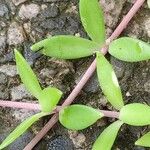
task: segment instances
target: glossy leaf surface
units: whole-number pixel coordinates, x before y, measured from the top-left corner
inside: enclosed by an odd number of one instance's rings
[[[117,121],[115,122],[110,125],[105,129],[104,130],[100,135],[94,144],[92,150],[111,150],[112,147],[117,135],[120,128],[123,123],[122,121]]]
[[[132,38],[127,37],[123,37],[113,41],[110,45],[109,48],[109,53],[113,56],[121,60],[129,62],[136,62],[150,59],[150,45],[140,40]]]
[[[42,117],[48,115],[47,113],[39,113],[35,115],[30,117],[20,124],[14,131],[10,133],[6,139],[4,140],[0,146],[0,149],[2,149],[9,145],[10,144],[14,141],[28,129],[31,125]]]
[[[144,135],[139,139],[135,142],[135,145],[137,145],[145,147],[150,147],[150,132],[149,132]]]
[[[39,94],[42,90],[40,86],[36,76],[30,66],[23,57],[16,49],[15,52],[15,56],[17,68],[18,71],[21,79],[28,91],[37,98],[39,97]]]
[[[103,115],[100,111],[99,111],[90,107],[83,105],[72,105],[70,106],[69,106],[60,111],[59,116],[59,120],[61,124],[65,127],[69,129],[76,130],[81,130],[86,128],[94,123],[99,119],[104,116]]]
[[[88,34],[92,40],[100,44],[103,44],[105,40],[105,28],[103,15],[102,8],[100,6],[100,2],[99,4],[98,0],[80,0],[80,7],[79,5],[80,13],[80,17],[83,25]]]
[[[124,105],[121,92],[118,82],[117,78],[113,69],[111,65],[103,55],[99,52],[97,52],[97,58],[96,56],[97,66],[97,73],[99,82],[103,92],[107,98],[108,101],[117,109],[121,109],[123,106]]]
[[[73,59],[85,57],[92,55],[94,51],[95,51],[100,49],[100,46],[95,42],[93,42],[89,40],[78,37],[72,36],[65,36],[61,35],[63,36],[56,36],[46,39],[35,44],[30,48],[34,51],[38,51],[40,48],[41,50],[40,52],[48,56],[53,57],[64,59]],[[44,49],[41,49],[42,48]]]
[[[138,103],[133,103],[131,104],[126,105],[120,110],[120,114],[119,119],[123,121],[124,123],[135,126],[140,126],[149,125],[150,123],[150,107],[147,105],[142,104]]]
[[[41,106],[43,112],[51,112],[56,106],[60,99],[62,95],[62,92],[59,90],[55,88],[47,87],[49,88],[45,88],[40,94],[39,98],[39,102]]]

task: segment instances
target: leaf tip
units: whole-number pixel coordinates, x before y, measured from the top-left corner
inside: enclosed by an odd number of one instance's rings
[[[20,57],[21,54],[20,53],[17,49],[14,49],[15,59],[17,63],[17,58]]]
[[[136,140],[135,145],[138,145],[138,141],[137,142]]]
[[[30,47],[31,50],[35,52],[41,51],[46,45],[45,46],[46,42],[50,39],[47,39],[40,41],[36,43],[31,46]]]
[[[0,150],[4,149],[7,145],[2,143],[1,142],[0,149]]]
[[[137,146],[143,146],[141,142],[140,143],[140,139],[138,139],[134,144]]]
[[[41,48],[39,48],[39,44],[38,43],[40,42],[36,43],[31,46],[30,47],[31,50],[33,51],[37,51]]]
[[[34,43],[31,47],[30,45],[30,49],[33,51],[35,51],[35,45]]]
[[[134,144],[137,146],[143,146],[141,140],[142,139],[138,139]]]
[[[15,56],[19,54],[19,51],[16,49],[14,49],[14,52]]]
[[[19,51],[15,48],[14,51],[16,53]]]

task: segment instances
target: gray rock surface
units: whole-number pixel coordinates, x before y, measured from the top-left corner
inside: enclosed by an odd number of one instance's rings
[[[8,14],[9,12],[8,8],[5,4],[1,4],[0,2],[0,17],[5,17],[3,16],[8,17]]]
[[[7,87],[5,85],[1,84],[0,85],[0,99],[5,100],[5,99],[9,99],[9,91]]]
[[[144,88],[146,92],[150,93],[150,80],[149,80],[147,81],[146,81],[145,85],[144,83]]]
[[[2,55],[2,53],[5,49],[6,45],[6,36],[0,36],[0,55]]]
[[[32,96],[26,89],[23,84],[20,85],[16,87],[13,87],[11,90],[11,94],[12,100],[20,100],[24,98],[31,98]]]
[[[41,11],[40,17],[44,17],[45,19],[48,18],[56,17],[59,13],[59,9],[58,9],[57,5],[54,5],[54,4],[50,6],[45,5],[45,7],[42,12]]]
[[[150,38],[150,18],[149,16],[146,20],[145,18],[144,27],[144,28],[149,38]]]
[[[133,71],[134,65],[133,63],[124,62],[117,59],[112,56],[111,55],[110,62],[113,66],[113,68],[117,77],[117,78],[122,79],[122,78],[127,79],[130,77]]]
[[[16,118],[14,119],[16,119],[22,122],[29,117],[30,117],[36,113],[38,112],[36,112],[24,109],[17,109],[13,111],[12,116]]]
[[[8,33],[7,37],[8,35],[8,40],[7,41],[9,45],[13,45],[22,44],[24,40],[24,35],[22,27],[17,24],[19,23],[14,22],[12,23],[11,23],[9,28],[8,31],[7,35]]]
[[[83,90],[84,91],[87,93],[95,93],[99,91],[100,89],[100,88],[96,72],[87,83],[84,87]],[[87,61],[82,61],[77,63],[76,65],[77,65],[76,67],[77,71],[75,73],[75,80],[76,84],[79,82],[86,70],[90,65],[91,61],[92,63],[91,59],[89,62],[88,60],[88,58]]]
[[[17,6],[22,3],[28,1],[26,0],[12,0],[13,3]]]
[[[105,21],[107,26],[111,28],[114,28],[118,22],[119,18],[120,15],[124,5],[126,1],[127,0],[110,0],[112,1],[105,0],[101,0],[100,3],[102,6],[104,10]]]
[[[73,143],[76,149],[78,149],[83,146],[84,146],[86,138],[84,134],[82,133],[80,133],[76,131],[68,131],[69,136]]]
[[[36,59],[40,57],[42,55],[39,53],[34,53],[33,50],[32,52],[30,48],[32,44],[30,43],[24,42],[24,50],[23,54],[25,58],[30,65],[34,65],[33,64],[36,60]]]
[[[67,138],[62,136],[59,136],[55,138],[50,140],[52,141],[48,142],[48,146],[47,144],[48,149],[46,150],[61,150],[59,149],[64,150],[74,150],[73,145],[73,144],[70,139]]]
[[[27,5],[22,5],[19,11],[19,17],[23,20],[35,18],[38,14],[40,10],[40,7],[36,4],[31,4]]]
[[[0,72],[1,72],[7,75],[12,77],[17,75],[17,69],[15,65],[11,65],[7,64],[9,65],[4,65],[0,66]]]
[[[6,84],[7,82],[7,76],[5,74],[1,73],[0,74],[0,84]]]

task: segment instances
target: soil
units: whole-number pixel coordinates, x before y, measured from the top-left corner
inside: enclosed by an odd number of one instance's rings
[[[74,0],[5,0],[1,0],[0,3],[0,99],[18,101],[35,102],[36,100],[33,96],[26,91],[22,84],[18,74],[17,75],[13,51],[17,47],[31,65],[38,77],[40,82],[43,87],[54,86],[62,90],[64,94],[63,98],[64,100],[81,78],[83,74],[95,57],[92,57],[70,61],[66,61],[44,56],[40,54],[31,52],[30,47],[32,44],[49,36],[67,34],[88,38],[81,24],[78,11],[78,1]],[[108,54],[107,56],[114,68],[121,87],[125,103],[129,103],[136,102],[145,103],[150,105],[150,61],[145,61],[137,63],[127,63],[118,60]],[[88,129],[76,132],[67,130],[58,123],[49,131],[47,135],[34,149],[37,150],[90,150],[93,143],[97,137],[103,130],[107,126],[114,120],[105,118],[98,122]],[[110,1],[106,0],[100,0],[101,3],[104,10],[107,32],[107,36],[109,36],[124,16],[132,6],[132,1],[128,0],[114,0]],[[146,42],[150,42],[150,11],[145,4],[135,16],[124,31],[121,36],[128,36],[138,38]],[[113,109],[107,102],[99,86],[96,73],[87,84],[76,99],[75,103],[80,103],[92,106],[95,108],[106,109]],[[133,127],[124,125],[121,130],[117,138],[113,148],[115,150],[149,150],[145,148],[135,146],[134,143],[142,134],[149,130],[149,126],[143,127]],[[30,115],[36,112],[24,110],[0,108],[0,141],[21,122]],[[7,148],[5,150],[22,150],[25,146],[50,118],[45,117],[34,125],[22,136]]]

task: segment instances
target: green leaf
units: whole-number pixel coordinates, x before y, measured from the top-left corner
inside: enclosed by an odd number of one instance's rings
[[[150,59],[150,45],[140,40],[132,38],[127,37],[124,37],[120,38],[112,42],[109,47],[109,53],[113,56],[121,60],[131,62],[136,62]]]
[[[92,150],[111,150],[111,146],[112,147],[117,135],[120,128],[123,123],[122,121],[117,121],[113,123],[106,128],[100,135],[94,144]]]
[[[42,117],[47,115],[49,114],[45,113],[41,112],[41,113],[36,114],[30,117],[20,124],[14,131],[10,133],[6,139],[4,140],[0,146],[0,150],[4,148],[10,144],[14,141],[28,129],[31,125]]]
[[[80,0],[80,7],[79,5],[80,11],[80,15],[82,23],[84,27],[91,39],[99,44],[103,44],[105,40],[105,27],[103,13],[99,3],[98,0]]]
[[[97,52],[97,58],[96,56],[97,65],[97,69],[98,79],[101,87],[109,102],[117,109],[121,109],[123,106],[124,105],[121,92],[116,75],[115,74],[111,65],[103,55],[99,52]]]
[[[96,43],[89,40],[73,36],[65,36],[61,35],[63,36],[55,36],[41,41],[33,45],[31,48],[33,51],[37,51],[41,49],[41,51],[40,52],[48,56],[53,57],[64,59],[75,59],[85,57],[92,55],[95,51],[100,49],[100,46]]]
[[[120,110],[120,112],[119,119],[123,121],[124,123],[135,126],[140,126],[149,125],[150,123],[150,107],[147,105],[142,104],[138,103],[134,103],[126,105]]]
[[[147,0],[148,8],[150,8],[150,0]]]
[[[43,112],[51,112],[56,106],[60,99],[62,95],[62,92],[59,90],[55,88],[47,87],[49,88],[45,88],[40,94],[39,98],[39,102],[41,106]]]
[[[59,112],[59,120],[61,124],[65,127],[69,129],[76,130],[81,130],[86,128],[96,122],[96,121],[104,116],[101,112],[97,110],[87,106],[81,105],[72,105],[67,107],[66,107]]]
[[[29,65],[20,53],[16,50],[15,51],[15,56],[17,68],[20,75],[21,79],[28,91],[32,94],[37,98],[39,97],[39,94],[42,90],[40,86],[36,76]]]
[[[150,132],[147,133],[135,142],[135,145],[147,147],[150,147]]]

